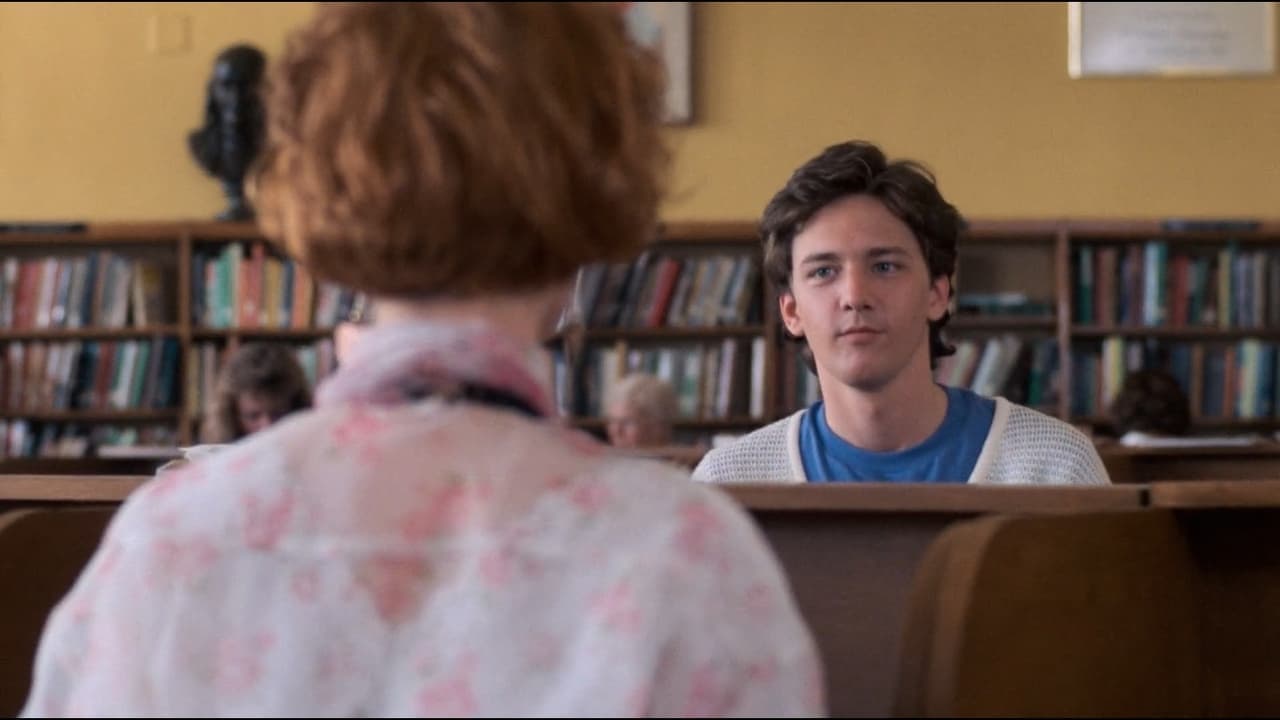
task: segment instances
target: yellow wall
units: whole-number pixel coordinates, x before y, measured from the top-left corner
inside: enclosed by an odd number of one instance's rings
[[[204,87],[217,52],[236,41],[256,44],[271,57],[280,51],[286,30],[306,20],[314,7],[309,3],[0,3],[0,219],[152,220],[213,217],[224,205],[219,186],[196,165],[187,148],[185,136],[203,122]],[[165,29],[186,19],[189,31],[186,51],[151,52],[151,23],[158,17]]]
[[[1067,79],[1065,3],[922,5],[709,3],[695,8],[695,124],[670,133],[678,151],[674,193],[665,214],[670,219],[751,219],[795,166],[831,142],[860,136],[882,143],[891,154],[921,158],[938,173],[944,192],[970,216],[1280,216],[1280,77],[1245,79]],[[148,219],[207,217],[222,207],[216,184],[201,174],[186,152],[185,134],[199,123],[204,81],[217,50],[242,39],[277,54],[284,33],[312,12],[309,4],[137,3],[113,6],[0,4],[0,219]],[[148,19],[156,15],[187,17],[191,24],[190,49],[178,54],[148,52]]]

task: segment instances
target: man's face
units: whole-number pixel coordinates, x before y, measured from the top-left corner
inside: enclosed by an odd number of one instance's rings
[[[940,319],[948,307],[950,280],[944,276],[932,281],[922,250],[911,229],[871,196],[857,195],[840,199],[817,212],[794,239],[792,249],[791,290],[779,297],[781,316],[790,334],[806,338],[824,385],[832,381],[869,393],[882,389],[911,367],[922,383],[929,381],[928,321]]]

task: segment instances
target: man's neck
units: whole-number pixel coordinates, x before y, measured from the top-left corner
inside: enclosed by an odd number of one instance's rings
[[[884,387],[875,391],[855,389],[831,378],[823,384],[823,397],[827,424],[836,435],[857,448],[874,452],[894,452],[916,446],[932,435],[945,419],[948,402],[945,390],[934,382],[930,373],[918,378],[919,373],[904,372]]]

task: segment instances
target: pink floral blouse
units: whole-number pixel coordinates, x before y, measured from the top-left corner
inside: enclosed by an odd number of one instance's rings
[[[423,325],[377,328],[361,340],[351,360],[317,394],[317,408],[146,484],[124,503],[83,575],[51,616],[39,649],[34,685],[24,716],[331,716],[734,715],[763,717],[823,714],[821,670],[813,643],[775,559],[750,518],[727,497],[665,464],[613,456],[606,447],[553,421],[547,386],[549,359],[541,348],[516,346],[482,327]]]

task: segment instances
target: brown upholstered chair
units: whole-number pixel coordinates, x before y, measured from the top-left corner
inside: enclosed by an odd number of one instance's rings
[[[38,509],[13,510],[0,515],[0,716],[13,717],[20,711],[29,691],[37,646],[47,617],[55,605],[65,596],[94,552],[116,507],[96,508]]]
[[[920,564],[910,598],[896,698],[896,716],[1184,716],[1201,714],[1203,707],[1196,564],[1175,515],[1164,510],[1048,516],[993,516],[952,525],[937,538]]]

